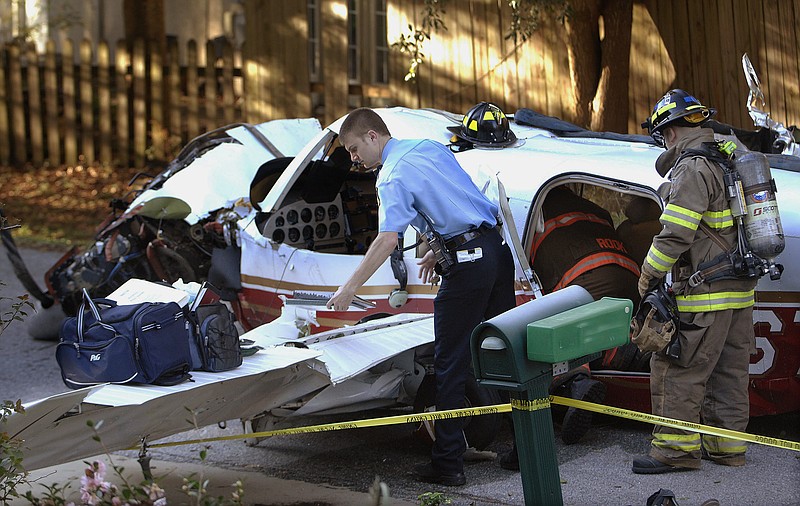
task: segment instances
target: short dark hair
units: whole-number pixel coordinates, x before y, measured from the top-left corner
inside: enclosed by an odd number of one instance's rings
[[[390,135],[388,128],[382,118],[370,108],[363,107],[354,110],[350,112],[342,124],[339,133],[340,137],[351,135],[361,136],[365,135],[368,131],[373,130],[381,135]]]

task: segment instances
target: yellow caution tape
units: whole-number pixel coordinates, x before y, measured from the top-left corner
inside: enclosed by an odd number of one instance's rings
[[[752,435],[747,433],[690,422],[683,421],[656,415],[644,413],[567,398],[552,396],[552,402],[566,406],[574,407],[608,415],[640,421],[673,428],[685,429],[700,433],[718,436],[796,451],[800,451],[800,442],[793,441],[757,435]]]
[[[548,397],[546,398],[530,400],[511,399],[510,405],[512,409],[522,410],[527,411],[534,411],[542,409],[546,409],[550,408],[551,404],[551,398]]]
[[[154,448],[239,439],[262,438],[282,435],[286,435],[321,432],[408,423],[418,423],[426,421],[511,412],[511,404],[501,404],[499,405],[486,406],[420,413],[416,413],[412,415],[401,415],[345,422],[341,422],[268,431],[207,438],[165,443],[147,444],[147,448]],[[136,446],[128,449],[133,450],[140,448]]]
[[[800,442],[762,436],[659,416],[610,406],[556,396],[544,398],[532,400],[512,399],[512,403],[487,406],[393,416],[284,429],[163,443],[147,444],[147,448],[155,448],[252,438],[262,438],[285,435],[321,432],[408,423],[501,413],[506,413],[515,410],[532,411],[549,408],[551,403],[587,410],[607,415],[676,428],[786,449],[800,451]],[[139,446],[128,448],[135,451]]]

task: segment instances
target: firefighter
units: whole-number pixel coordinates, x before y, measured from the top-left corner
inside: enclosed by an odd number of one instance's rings
[[[443,280],[434,301],[434,367],[437,387],[436,406],[440,411],[465,407],[465,385],[471,366],[470,333],[482,320],[491,318],[515,306],[513,257],[496,228],[498,207],[483,195],[446,146],[431,140],[400,140],[392,138],[383,120],[372,109],[362,108],[351,112],[341,126],[339,139],[354,161],[369,168],[381,166],[376,183],[379,200],[379,232],[356,271],[334,294],[326,305],[340,311],[347,309],[357,290],[387,259],[398,243],[398,238],[411,224],[421,233],[428,250],[419,262],[422,283],[432,280],[435,270]],[[416,466],[413,471],[419,481],[459,487],[467,482],[462,467],[466,446],[462,430],[463,418],[440,420],[435,423],[435,438],[430,462]],[[498,108],[480,116],[493,114],[491,122],[483,127],[493,128],[506,118]]]
[[[666,151],[659,156],[655,165],[659,175],[669,177],[668,195],[663,195],[666,205],[661,217],[662,230],[653,240],[642,267],[638,285],[640,294],[645,294],[671,271],[679,318],[678,354],[669,347],[671,358],[662,350],[652,354],[650,381],[652,412],[657,415],[740,431],[745,431],[749,420],[748,371],[750,355],[755,349],[753,313],[755,278],[736,278],[690,284],[689,276],[698,271],[698,266],[724,252],[698,225],[704,221],[730,247],[738,243],[738,232],[727,201],[722,167],[702,156],[680,157],[682,151],[701,147],[702,143],[714,141],[713,130],[702,127],[716,112],[685,91],[674,89],[666,93],[656,104],[651,115],[642,125]],[[731,438],[707,435],[680,429],[655,426],[649,455],[633,459],[632,472],[639,474],[655,474],[679,470],[700,468],[702,458],[722,465],[741,466],[745,464],[746,444]]]
[[[610,215],[605,209],[573,192],[567,185],[561,185],[549,191],[542,207],[542,224],[537,228],[531,255],[531,265],[541,281],[543,293],[548,293],[572,285],[583,286],[596,300],[606,296],[627,298],[638,304],[637,282],[639,275],[639,266],[631,257],[616,232]],[[590,368],[584,365],[554,378],[550,390],[552,394],[600,404],[605,398],[605,384],[591,378]],[[561,426],[561,439],[566,444],[576,444],[586,433],[591,425],[592,415],[590,411],[570,407],[566,410]],[[615,358],[624,352],[615,349],[607,351],[592,367],[614,368]],[[500,458],[501,467],[512,470],[519,470],[517,450],[515,444],[511,451]],[[634,343],[629,345],[636,352]]]
[[[542,229],[535,234],[530,263],[542,283],[542,292],[547,293],[572,285],[583,286],[596,301],[603,297],[630,298],[636,306],[640,298],[636,288],[640,268],[630,255],[614,228],[610,214],[603,208],[570,190],[566,184],[552,189],[544,201],[542,211],[543,222]],[[584,366],[568,372],[555,378],[550,393],[601,404],[605,395],[605,385],[591,378],[589,366]],[[569,407],[566,412],[561,427],[561,439],[566,444],[576,444],[590,428],[592,416],[590,411]],[[591,365],[595,367],[615,368],[615,359],[619,350],[615,348],[604,353],[604,357]],[[632,343],[625,346],[636,347]]]

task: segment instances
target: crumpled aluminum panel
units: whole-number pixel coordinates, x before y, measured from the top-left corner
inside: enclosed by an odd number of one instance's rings
[[[331,380],[334,385],[345,381],[390,358],[410,349],[433,342],[434,338],[433,321],[432,315],[425,315],[420,319],[413,321],[407,321],[408,315],[398,315],[394,317],[375,321],[376,328],[363,332],[346,335],[308,344],[309,348],[324,352],[319,358],[327,367]],[[348,329],[336,329],[325,334],[340,334]]]

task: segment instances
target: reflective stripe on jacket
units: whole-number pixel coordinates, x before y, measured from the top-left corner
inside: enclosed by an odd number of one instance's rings
[[[601,252],[583,258],[565,273],[553,289],[556,290],[566,287],[579,276],[593,269],[606,265],[618,265],[628,270],[633,274],[638,277],[640,273],[637,265],[630,257],[616,252]]]
[[[695,295],[680,295],[676,296],[677,303],[679,312],[686,312],[693,313],[724,310],[729,309],[740,309],[754,305],[754,290],[747,291],[712,292]]]

